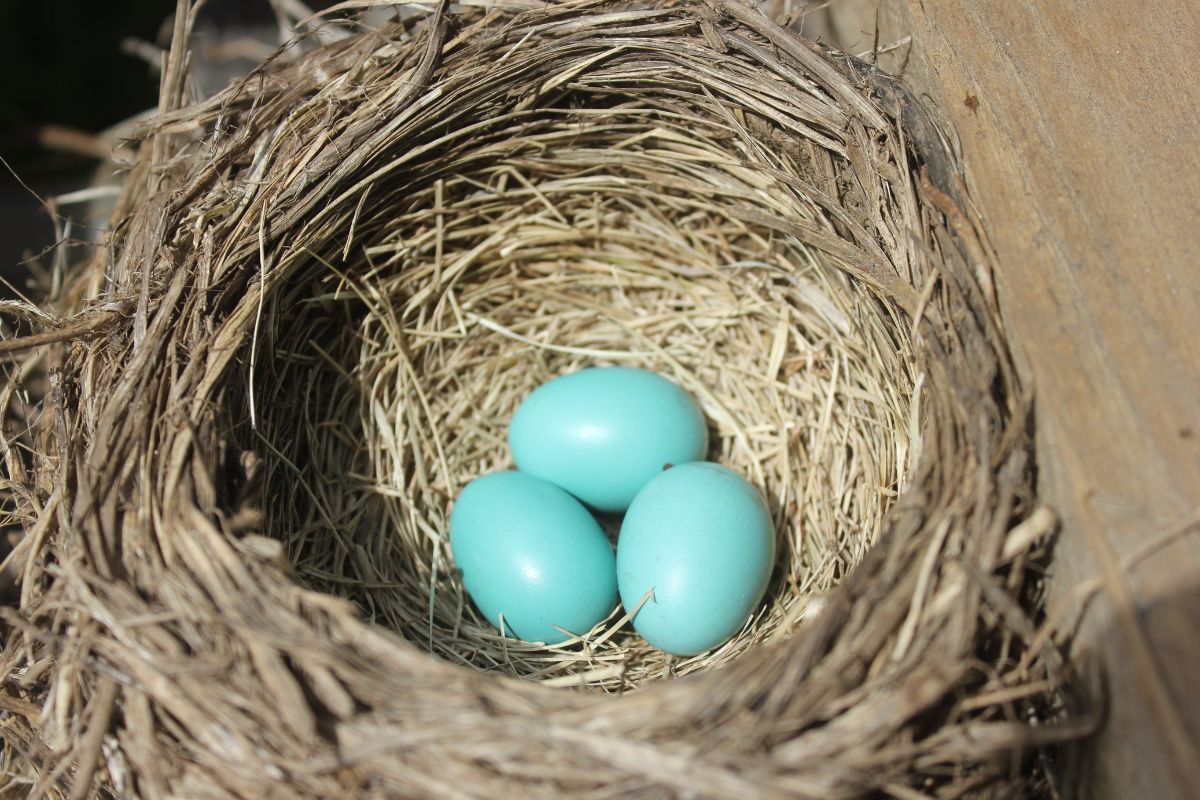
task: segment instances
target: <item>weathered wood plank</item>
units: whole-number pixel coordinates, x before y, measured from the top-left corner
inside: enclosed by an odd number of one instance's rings
[[[1195,529],[1130,570],[1116,562],[1194,517],[1200,506],[1200,86],[1195,60],[1200,36],[1200,5],[1186,0],[1165,0],[1143,10],[1101,0],[960,3],[953,0],[846,0],[831,7],[827,24],[850,51],[871,49],[877,8],[882,44],[913,34],[915,47],[907,63],[909,81],[933,97],[959,136],[971,194],[982,211],[1001,266],[996,278],[1003,312],[1024,373],[1036,386],[1040,492],[1064,517],[1052,584],[1056,602],[1070,601],[1073,588],[1107,575],[1105,594],[1092,606],[1076,640],[1076,649],[1104,667],[1111,703],[1108,722],[1092,755],[1084,797],[1194,797],[1200,768],[1200,694],[1192,687],[1200,659],[1200,533]],[[900,48],[882,66],[906,63]]]

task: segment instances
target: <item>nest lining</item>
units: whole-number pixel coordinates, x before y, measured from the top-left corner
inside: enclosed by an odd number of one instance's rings
[[[324,796],[367,792],[423,796],[855,797],[1029,790],[1026,753],[1080,731],[1048,724],[1060,667],[1029,619],[1037,529],[1017,524],[1033,508],[1026,399],[1011,368],[987,280],[989,263],[940,142],[911,127],[913,99],[885,77],[827,56],[741,4],[638,6],[582,1],[431,12],[360,33],[264,68],[210,101],[185,105],[181,36],[164,78],[163,106],[128,178],[109,244],[53,302],[77,315],[18,366],[19,376],[52,375],[52,391],[27,407],[17,385],[6,387],[6,509],[26,535],[8,561],[20,571],[20,613],[6,615],[5,668],[17,697],[2,734],[51,791],[99,787],[130,796]],[[765,486],[789,549],[762,613],[734,642],[706,658],[678,663],[639,648],[630,631],[552,651],[499,641],[462,601],[440,536],[448,502],[466,479],[503,463],[503,423],[519,398],[540,380],[579,365],[616,360],[658,368],[698,394],[716,428],[717,456]]]
[[[733,197],[765,214],[780,214],[760,167],[800,172],[785,156],[759,166],[730,127],[653,109],[644,98],[636,106],[524,116],[488,134],[504,148],[481,147],[439,165],[440,177],[421,187],[404,186],[403,212],[360,213],[358,237],[381,243],[362,247],[360,260],[334,267],[317,259],[263,319],[261,333],[277,343],[273,360],[264,357],[261,429],[277,459],[267,530],[284,532],[289,557],[310,586],[355,600],[372,618],[455,662],[540,680],[625,690],[649,678],[679,675],[723,663],[754,644],[781,636],[861,558],[877,536],[907,461],[909,408],[914,378],[908,344],[894,332],[883,306],[803,241],[731,216],[718,198]],[[505,441],[507,423],[520,400],[548,378],[593,364],[644,366],[670,376],[699,399],[713,425],[712,457],[741,471],[767,494],[780,538],[780,568],[759,619],[719,651],[679,663],[610,620],[579,643],[548,648],[503,640],[466,600],[446,542],[449,505],[469,479],[512,466]],[[528,154],[510,152],[517,138],[530,143]]]

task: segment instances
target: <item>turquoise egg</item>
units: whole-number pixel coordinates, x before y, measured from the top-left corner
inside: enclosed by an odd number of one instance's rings
[[[617,577],[621,600],[627,611],[634,609],[648,590],[655,592],[633,619],[634,628],[652,645],[680,656],[693,655],[717,646],[738,632],[760,603],[768,583],[775,556],[775,539],[771,517],[762,497],[752,485],[727,468],[713,463],[699,462],[673,466],[649,482],[635,498],[623,521],[617,547]]]
[[[559,643],[571,637],[554,626],[576,634],[584,634],[614,610],[616,599],[615,560],[611,545],[588,510],[561,488],[539,478],[516,472],[496,472],[476,478],[463,489],[454,505],[450,519],[450,546],[467,592],[484,616],[499,628],[502,614],[505,633],[530,642]]]
[[[664,466],[703,459],[707,449],[707,428],[701,411],[694,400],[674,383],[654,373],[640,369],[613,367],[587,369],[551,380],[532,392],[516,410],[509,431],[509,446],[519,470],[555,483],[592,507],[605,512],[624,511],[644,485],[663,470]]]

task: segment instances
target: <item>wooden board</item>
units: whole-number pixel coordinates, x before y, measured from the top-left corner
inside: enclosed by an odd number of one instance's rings
[[[1036,388],[1040,491],[1061,515],[1063,526],[1052,575],[1053,604],[1077,604],[1088,588],[1103,585],[1075,639],[1075,654],[1101,674],[1109,700],[1107,720],[1087,760],[1083,796],[1110,798],[1191,798],[1200,788],[1200,694],[1193,685],[1200,666],[1200,336],[1200,85],[1194,59],[1200,42],[1200,5],[1186,0],[1165,0],[1143,9],[1101,0],[960,3],[955,0],[840,0],[816,26],[854,52],[872,49],[878,19],[882,46],[913,35],[913,49],[897,48],[880,59],[883,67],[905,66],[910,84],[933,100],[959,137],[970,192],[986,220],[1000,266],[996,279],[1003,312],[1023,372]],[[1171,536],[1170,543],[1135,565],[1130,562],[1150,543]]]

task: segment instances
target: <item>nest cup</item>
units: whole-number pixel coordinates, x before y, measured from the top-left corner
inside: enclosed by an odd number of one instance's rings
[[[17,365],[22,380],[53,374],[53,391],[32,402],[10,381],[4,413],[30,430],[7,444],[35,455],[7,460],[8,511],[25,536],[7,562],[20,573],[20,612],[7,618],[6,669],[23,700],[3,734],[46,790],[98,786],[129,796],[332,796],[350,791],[427,796],[854,796],[1038,789],[1050,778],[1035,748],[1065,740],[1055,652],[1037,632],[1036,560],[1049,515],[1033,511],[1027,407],[1005,349],[990,288],[990,262],[937,131],[899,83],[849,59],[821,51],[742,4],[645,7],[589,1],[448,10],[444,5],[286,54],[210,100],[184,104],[180,38],[164,78],[163,106],[131,167],[108,246],[51,300],[76,316]],[[454,497],[472,477],[511,466],[504,435],[517,403],[550,377],[598,363],[645,367],[671,377],[700,401],[712,428],[712,455],[763,489],[774,518],[781,552],[765,602],[736,637],[713,652],[682,660],[647,646],[617,612],[595,629],[553,648],[504,638],[470,605],[449,555],[447,521]]]
[[[784,214],[795,197],[766,195],[764,169],[800,171],[789,157],[757,152],[727,124],[662,108],[636,94],[604,103],[585,90],[572,97],[582,108],[551,107],[498,120],[484,143],[466,141],[462,156],[439,159],[438,175],[414,187],[400,174],[403,202],[394,204],[386,176],[372,186],[378,209],[358,218],[359,260],[338,268],[313,258],[306,276],[264,314],[261,332],[279,342],[255,375],[271,485],[267,530],[281,532],[300,578],[323,591],[351,598],[377,622],[454,661],[540,680],[618,690],[722,662],[757,642],[782,634],[866,553],[899,486],[908,451],[908,420],[914,378],[908,345],[888,323],[885,306],[800,239],[729,212],[734,198],[766,215]],[[449,505],[469,480],[494,470],[514,468],[504,438],[516,405],[543,381],[597,363],[637,366],[667,374],[699,400],[712,424],[713,458],[733,467],[763,490],[773,511],[782,556],[769,601],[740,637],[716,652],[682,662],[648,646],[615,618],[575,643],[547,648],[503,639],[466,599],[448,548]]]

